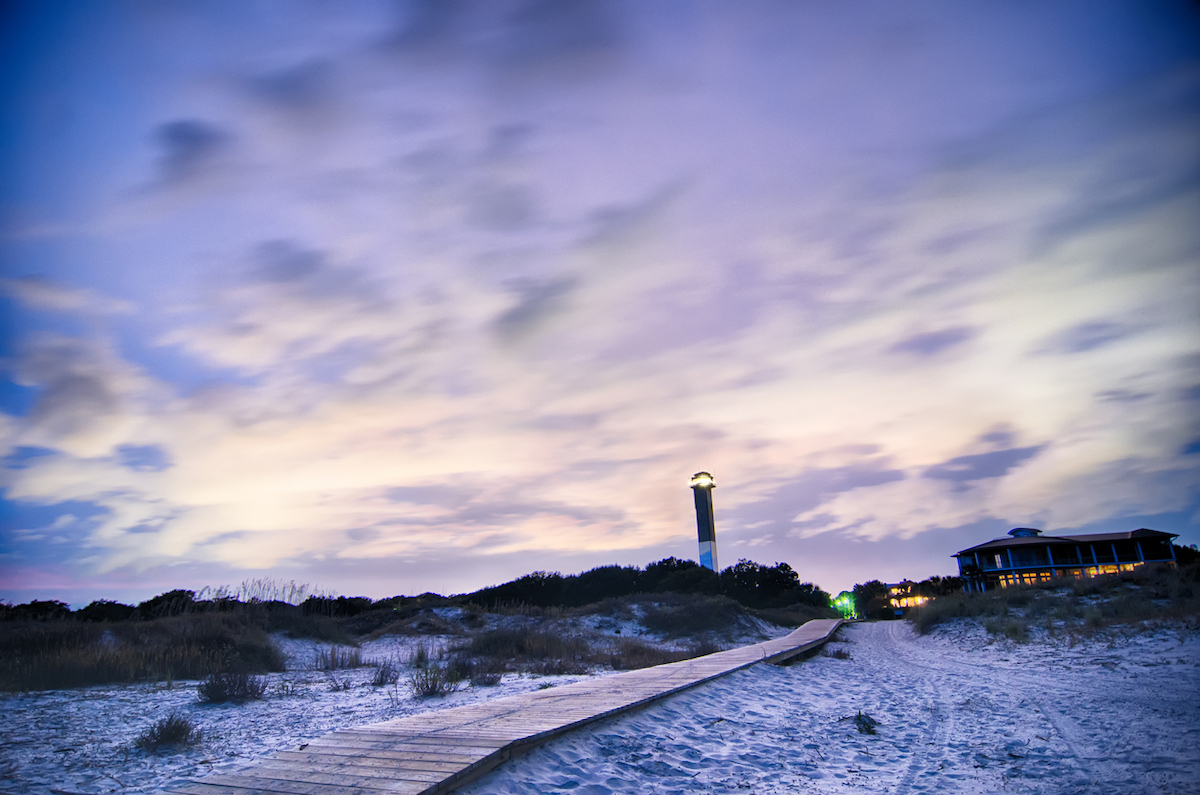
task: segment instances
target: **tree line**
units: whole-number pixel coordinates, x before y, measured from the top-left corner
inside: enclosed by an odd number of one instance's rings
[[[499,585],[449,597],[429,593],[418,596],[396,596],[383,599],[321,595],[310,596],[297,605],[277,600],[251,600],[244,602],[237,597],[197,598],[196,592],[178,588],[134,605],[99,599],[74,612],[66,603],[55,600],[37,600],[18,605],[0,604],[0,620],[74,620],[88,622],[147,620],[201,612],[224,612],[244,609],[249,606],[275,611],[343,619],[381,608],[401,610],[442,605],[474,605],[485,609],[522,604],[538,607],[577,607],[634,594],[673,593],[727,596],[750,608],[774,608],[801,604],[825,608],[830,606],[829,594],[812,583],[800,581],[798,574],[785,562],[769,566],[745,559],[717,574],[693,561],[669,557],[641,567],[612,565],[602,566],[577,574],[537,571]]]

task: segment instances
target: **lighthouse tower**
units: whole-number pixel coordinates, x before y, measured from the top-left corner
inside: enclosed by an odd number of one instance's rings
[[[715,572],[719,572],[712,497],[711,493],[715,485],[712,474],[701,471],[692,476],[689,486],[693,489],[697,520],[699,547],[699,560],[701,565]]]

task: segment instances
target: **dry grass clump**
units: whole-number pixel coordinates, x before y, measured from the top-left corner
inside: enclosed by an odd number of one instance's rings
[[[940,597],[910,612],[908,619],[919,633],[925,634],[938,624],[960,617],[979,619],[991,634],[1007,637],[1016,642],[1027,642],[1032,626],[1042,626],[1049,632],[1090,633],[1113,626],[1152,620],[1173,619],[1195,620],[1200,614],[1200,566],[1194,565],[1177,569],[1144,566],[1132,572],[1075,580],[1054,580],[1034,586],[1007,588],[981,593],[959,593]]]
[[[618,641],[610,652],[600,660],[616,670],[635,670],[679,661],[722,651],[721,647],[706,639],[697,642],[684,649],[664,649],[634,638],[626,638]]]
[[[400,669],[398,664],[392,657],[376,662],[376,670],[372,678],[371,684],[376,687],[380,687],[397,683],[400,676]]]
[[[327,649],[317,649],[314,655],[314,670],[325,671],[358,668],[364,665],[360,649],[354,648],[343,648],[335,645]]]
[[[419,698],[436,697],[443,697],[457,690],[462,680],[455,666],[446,664],[430,663],[411,672],[407,680],[408,688],[414,696]]]
[[[585,660],[591,655],[591,646],[582,638],[563,635],[547,629],[530,627],[498,629],[475,635],[454,649],[454,653],[471,658],[487,658],[515,663],[540,663],[552,660]]]
[[[249,700],[261,700],[267,691],[267,684],[264,678],[244,673],[215,673],[206,678],[197,686],[197,698],[202,703],[243,703]]]
[[[202,738],[201,730],[195,728],[187,717],[178,713],[173,713],[159,720],[137,737],[133,743],[134,747],[154,753],[164,747],[175,748],[197,744]]]

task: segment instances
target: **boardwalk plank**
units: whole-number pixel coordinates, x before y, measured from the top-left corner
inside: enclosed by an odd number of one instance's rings
[[[378,764],[382,766],[392,763],[422,763],[443,764],[460,767],[467,766],[486,758],[486,756],[467,756],[456,754],[429,752],[409,752],[374,749],[366,751],[359,750],[335,749],[323,747],[318,750],[290,751],[277,751],[269,758],[292,759],[309,758],[328,759],[331,765],[336,760],[343,760],[345,764]]]
[[[258,778],[322,784],[342,784],[366,787],[382,787],[392,780],[437,783],[455,771],[435,771],[404,767],[387,769],[340,766],[325,766],[312,761],[292,762],[281,760],[268,760],[257,765],[250,771]]]
[[[393,795],[419,795],[432,787],[428,782],[406,781],[385,782],[380,786],[363,786],[352,783],[327,783],[303,782],[266,778],[253,775],[253,769],[244,774],[221,774],[205,777],[204,782],[211,781],[228,786],[259,790],[265,793],[284,795],[379,795],[384,792]]]
[[[270,757],[264,764],[277,765],[302,765],[319,772],[336,772],[340,771],[387,777],[391,771],[409,770],[441,773],[448,775],[458,771],[471,764],[441,759],[383,759],[364,757],[343,757],[301,752],[279,752]]]

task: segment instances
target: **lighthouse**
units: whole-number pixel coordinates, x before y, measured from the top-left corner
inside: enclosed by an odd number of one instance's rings
[[[693,489],[697,520],[699,547],[699,560],[701,565],[715,572],[719,572],[712,497],[712,489],[716,487],[713,477],[710,473],[701,471],[692,476],[689,486]]]

